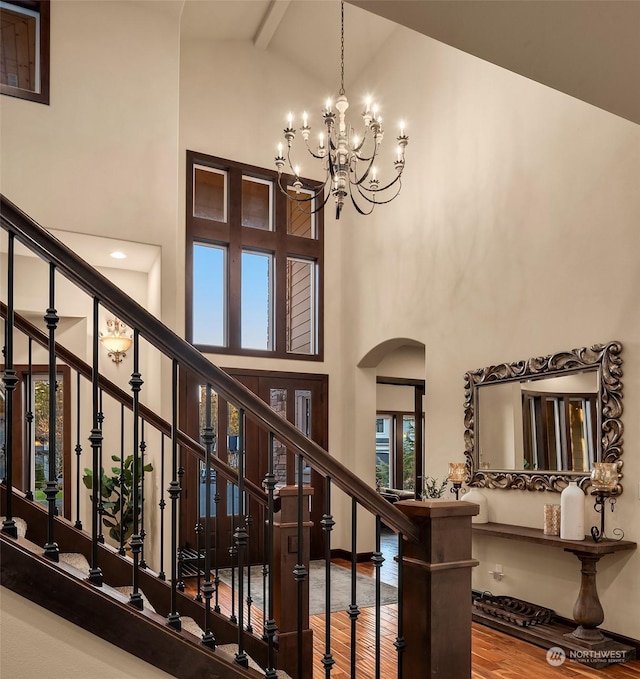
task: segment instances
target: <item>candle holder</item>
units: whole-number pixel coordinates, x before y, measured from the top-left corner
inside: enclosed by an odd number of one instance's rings
[[[455,494],[456,500],[459,500],[459,496],[461,492],[462,485],[466,477],[466,467],[464,462],[456,462],[454,463],[449,463],[449,468],[448,479],[452,484],[452,488],[450,488],[450,492]],[[464,489],[462,493],[466,492]]]
[[[606,463],[596,462],[591,475],[592,483],[592,487],[591,494],[595,497],[594,506],[594,510],[600,514],[600,527],[592,526],[591,531],[591,536],[596,543],[604,539],[608,539],[605,532],[605,513],[607,501],[613,513],[617,499],[616,494],[616,487],[618,479],[617,465],[614,463]],[[624,532],[619,528],[615,528],[612,532],[616,537],[612,539],[621,540],[624,536]]]

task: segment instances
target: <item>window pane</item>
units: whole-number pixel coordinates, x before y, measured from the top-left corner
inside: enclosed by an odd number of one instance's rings
[[[200,166],[194,166],[194,185],[193,208],[194,216],[201,218],[223,222],[227,222],[226,207],[226,172],[212,168]]]
[[[273,445],[274,473],[276,481],[278,487],[286,485],[287,481],[287,451],[286,446],[274,438]],[[272,409],[286,420],[287,414],[287,390],[282,388],[271,388],[269,404]]]
[[[311,198],[313,194],[309,191],[301,190],[299,192],[289,187],[287,191],[292,198],[299,198],[309,197],[310,201],[298,203],[288,200],[287,203],[287,233],[293,235],[308,238],[315,238],[315,215],[309,214],[314,208],[315,201]]]
[[[287,351],[293,353],[313,354],[315,350],[315,318],[316,314],[315,273],[315,263],[303,260],[287,258],[287,313],[286,317]]]
[[[414,416],[408,416],[404,415],[403,421],[403,489],[410,490],[415,490],[415,420]]]
[[[390,416],[378,416],[376,419],[376,483],[378,487],[392,487],[390,472],[391,465],[390,452],[391,452],[390,441],[391,441],[392,421]]]
[[[272,256],[268,254],[246,251],[242,252],[241,268],[241,348],[272,350],[272,330],[273,326],[272,315],[272,281],[273,277],[272,266]]]
[[[34,405],[33,448],[33,467],[35,471],[32,488],[35,501],[47,505],[47,500],[44,492],[49,476],[49,433],[50,429],[49,412],[49,381],[45,378],[34,377],[32,399]],[[62,448],[63,434],[63,410],[64,400],[62,375],[57,375],[55,390],[56,406],[55,439],[55,469],[53,475],[58,484],[59,490],[56,496],[56,505],[58,512],[62,515],[63,501],[63,452]]]
[[[226,290],[226,250],[222,247],[199,244],[195,244],[193,250],[193,343],[197,345],[220,346],[226,346],[226,310],[225,306]]]
[[[216,392],[211,389],[210,416],[210,425],[213,430],[214,438],[211,449],[213,455],[217,455],[218,423],[218,396]],[[204,446],[203,433],[207,423],[206,402],[206,385],[200,385],[199,390],[199,442]]]
[[[266,230],[272,230],[272,183],[267,181],[245,176],[242,182],[242,226],[256,228]]]

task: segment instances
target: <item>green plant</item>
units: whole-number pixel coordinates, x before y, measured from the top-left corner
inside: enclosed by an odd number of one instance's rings
[[[122,464],[122,471],[120,466],[110,468],[114,476],[107,476],[101,468],[101,475],[100,494],[102,498],[103,516],[103,525],[109,529],[108,535],[118,543],[126,544],[133,534],[134,516],[134,490],[133,485],[134,455],[128,455]],[[91,491],[93,490],[93,471],[85,468],[83,478],[84,485]],[[147,473],[154,470],[150,463],[142,467],[142,460],[138,458],[138,479],[141,480],[142,470]],[[122,458],[114,455],[110,458],[115,462],[120,463]],[[141,499],[141,485],[139,480],[138,490]],[[138,515],[142,509],[138,507]]]
[[[441,498],[445,491],[448,481],[446,478],[440,483],[435,477],[425,477],[424,482],[423,499],[434,499]]]

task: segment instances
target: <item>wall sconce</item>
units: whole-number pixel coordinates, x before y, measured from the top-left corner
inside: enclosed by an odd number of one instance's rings
[[[605,532],[605,510],[607,501],[609,501],[612,513],[616,502],[615,491],[619,476],[616,463],[611,463],[595,462],[591,475],[592,487],[591,494],[595,497],[594,508],[596,512],[600,514],[600,528],[593,526],[590,531],[594,541],[597,542],[603,539],[607,539]],[[624,538],[624,532],[619,528],[615,528],[612,533],[616,535],[618,540]]]
[[[456,499],[458,501],[461,488],[466,476],[466,468],[464,462],[456,462],[454,463],[449,463],[449,469],[448,478],[452,485],[450,492],[455,493]]]
[[[100,333],[100,340],[108,352],[109,357],[118,365],[126,355],[126,351],[128,351],[132,343],[132,338],[127,332],[127,327],[125,323],[116,318],[107,320],[107,326],[108,330],[107,334]]]

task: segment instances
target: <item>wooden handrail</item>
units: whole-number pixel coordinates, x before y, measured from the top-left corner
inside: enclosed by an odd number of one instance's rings
[[[414,523],[361,479],[293,425],[279,415],[249,389],[212,363],[200,352],[170,329],[36,222],[0,193],[0,222],[5,229],[14,234],[20,242],[43,259],[54,264],[57,270],[73,283],[139,332],[141,336],[167,356],[194,373],[213,386],[224,399],[245,410],[247,415],[273,433],[282,442],[301,453],[317,472],[332,479],[332,483],[374,515],[379,515],[386,525],[414,541],[420,540],[419,532]]]
[[[55,346],[55,354],[66,364],[86,378],[92,380],[92,367],[56,341]],[[98,381],[100,389],[130,410],[133,409],[133,397],[100,373]],[[48,338],[46,334],[15,311],[14,318],[15,325],[19,330],[45,348],[48,348]],[[167,437],[171,437],[171,425],[152,410],[143,404],[139,404],[139,413],[142,418]],[[177,430],[178,445],[205,461],[205,448],[182,431]],[[239,481],[237,471],[215,456],[211,456],[211,466],[226,479],[236,485]],[[248,479],[245,479],[245,490],[262,504],[266,505],[268,497],[264,490]],[[7,319],[7,307],[5,303],[0,301],[0,318]]]

